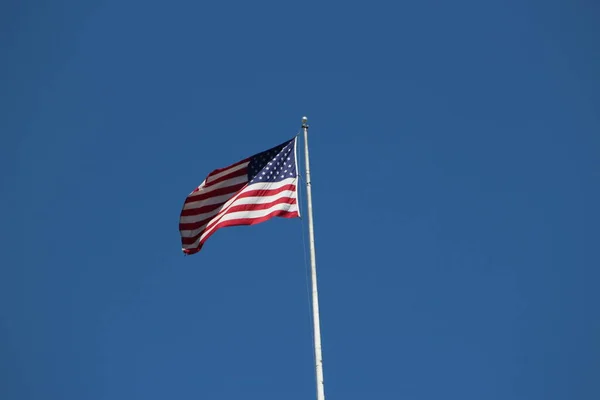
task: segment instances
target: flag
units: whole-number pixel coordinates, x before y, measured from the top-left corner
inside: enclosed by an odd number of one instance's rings
[[[223,168],[212,171],[198,187],[187,196],[180,216],[179,227],[183,253],[188,254],[197,253],[209,237],[213,235],[218,229],[229,226],[246,225],[254,225],[276,217],[292,218],[299,217],[299,209],[297,203],[297,173],[296,137],[277,146]]]

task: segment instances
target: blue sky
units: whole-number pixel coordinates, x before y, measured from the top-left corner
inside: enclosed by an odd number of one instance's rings
[[[275,2],[27,1],[0,4],[0,42],[4,56],[0,69],[0,222],[0,398],[5,399],[309,399],[315,397],[310,316],[301,220],[276,219],[257,226],[225,228],[212,237],[199,254],[184,258],[179,248],[178,217],[184,197],[213,170],[283,142],[298,132],[302,115],[309,117],[326,397],[330,399],[590,400],[600,398],[600,320],[598,316],[600,267],[600,101],[599,2],[565,1]]]

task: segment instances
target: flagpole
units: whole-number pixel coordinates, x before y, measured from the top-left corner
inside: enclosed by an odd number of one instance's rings
[[[313,324],[314,334],[315,369],[317,390],[317,400],[325,400],[322,355],[320,326],[316,267],[315,246],[313,220],[310,170],[308,142],[308,130],[307,117],[302,117],[302,126],[304,135],[305,155],[305,176],[307,196],[308,213],[309,235],[311,270],[312,292]]]

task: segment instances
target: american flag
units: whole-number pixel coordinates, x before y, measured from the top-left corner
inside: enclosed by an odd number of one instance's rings
[[[197,253],[209,237],[222,227],[242,225],[254,225],[276,217],[292,218],[299,217],[299,209],[297,203],[297,176],[296,137],[275,147],[257,154],[226,167],[213,170],[196,189],[187,196],[180,217],[179,227],[183,253],[188,254]]]

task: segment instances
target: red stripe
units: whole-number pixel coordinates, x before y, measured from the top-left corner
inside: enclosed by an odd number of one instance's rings
[[[256,211],[268,209],[275,205],[282,204],[290,204],[292,205],[297,203],[297,199],[290,197],[282,197],[272,202],[268,203],[256,204],[249,204],[235,205],[229,208],[224,215],[235,212],[246,211]]]
[[[216,217],[216,214],[215,216],[209,217],[203,220],[197,222],[191,223],[180,223],[179,226],[179,230],[181,231],[186,230],[193,230],[198,229],[202,227]]]
[[[185,201],[185,204],[189,203],[203,200],[209,198],[236,192],[244,187],[248,182],[244,182],[231,186],[217,189],[212,191],[208,193],[196,192],[188,196]]]
[[[297,211],[289,212],[291,211],[276,210],[268,215],[260,218],[248,218],[225,221],[218,224],[216,229],[213,231],[202,240],[196,248],[187,249],[183,249],[183,253],[190,255],[199,252],[208,238],[221,228],[231,226],[251,225],[255,225],[266,221],[270,219],[275,217],[290,218],[295,218],[299,216]]]
[[[216,169],[209,173],[207,177],[208,178],[213,175],[217,174],[224,171],[237,166],[246,162],[249,162],[251,158],[247,158],[245,159],[244,159],[235,163],[225,167]]]
[[[247,175],[248,174],[248,170],[247,168],[243,168],[241,169],[233,172],[222,176],[213,180],[210,180],[210,175],[208,176],[206,180],[205,187],[207,188],[221,182],[234,178]]]
[[[186,216],[190,216],[197,215],[209,212],[219,208],[223,206],[226,202],[230,200],[232,196],[227,199],[221,202],[196,208],[189,209],[185,210],[182,210],[181,215],[181,217]]]
[[[245,189],[245,191],[242,191],[236,199],[240,198],[253,197],[259,197],[272,196],[280,193],[287,190],[296,191],[296,184],[289,184],[280,188],[274,189],[250,190]],[[216,217],[211,217],[200,221],[188,223],[181,223],[180,221],[179,227],[180,230],[191,230],[198,229],[204,225],[209,219],[215,218]],[[192,210],[182,210],[180,218],[187,215],[187,211],[188,212]],[[186,214],[182,213],[186,211]],[[193,213],[188,215],[194,215]],[[249,189],[251,186],[248,186]],[[230,198],[228,201],[232,199]]]
[[[227,209],[228,210],[221,215],[209,218],[202,222],[206,223],[208,219],[209,220],[219,218],[221,218],[226,215],[234,212],[247,211],[256,211],[268,209],[276,205],[281,204],[291,204],[289,205],[297,204],[297,198],[283,197],[281,198],[269,203],[259,204],[251,204],[235,205]],[[207,226],[201,231],[197,234],[193,236],[182,237],[182,244],[189,245],[194,243],[203,233],[212,228],[215,224]],[[220,222],[216,221],[216,226]]]
[[[295,191],[297,186],[294,184],[289,184],[276,189],[258,189],[252,190],[252,185],[249,185],[246,190],[241,192],[238,198],[255,197],[263,197],[272,196],[288,190]]]
[[[296,202],[296,198],[285,197],[281,197],[269,203],[255,204],[250,204],[232,205],[225,209],[214,218],[214,223],[212,220],[207,227],[203,230],[205,231],[210,229],[214,226],[219,223],[220,219],[229,214],[236,211],[245,211],[264,210],[276,205],[281,204],[293,204]]]

